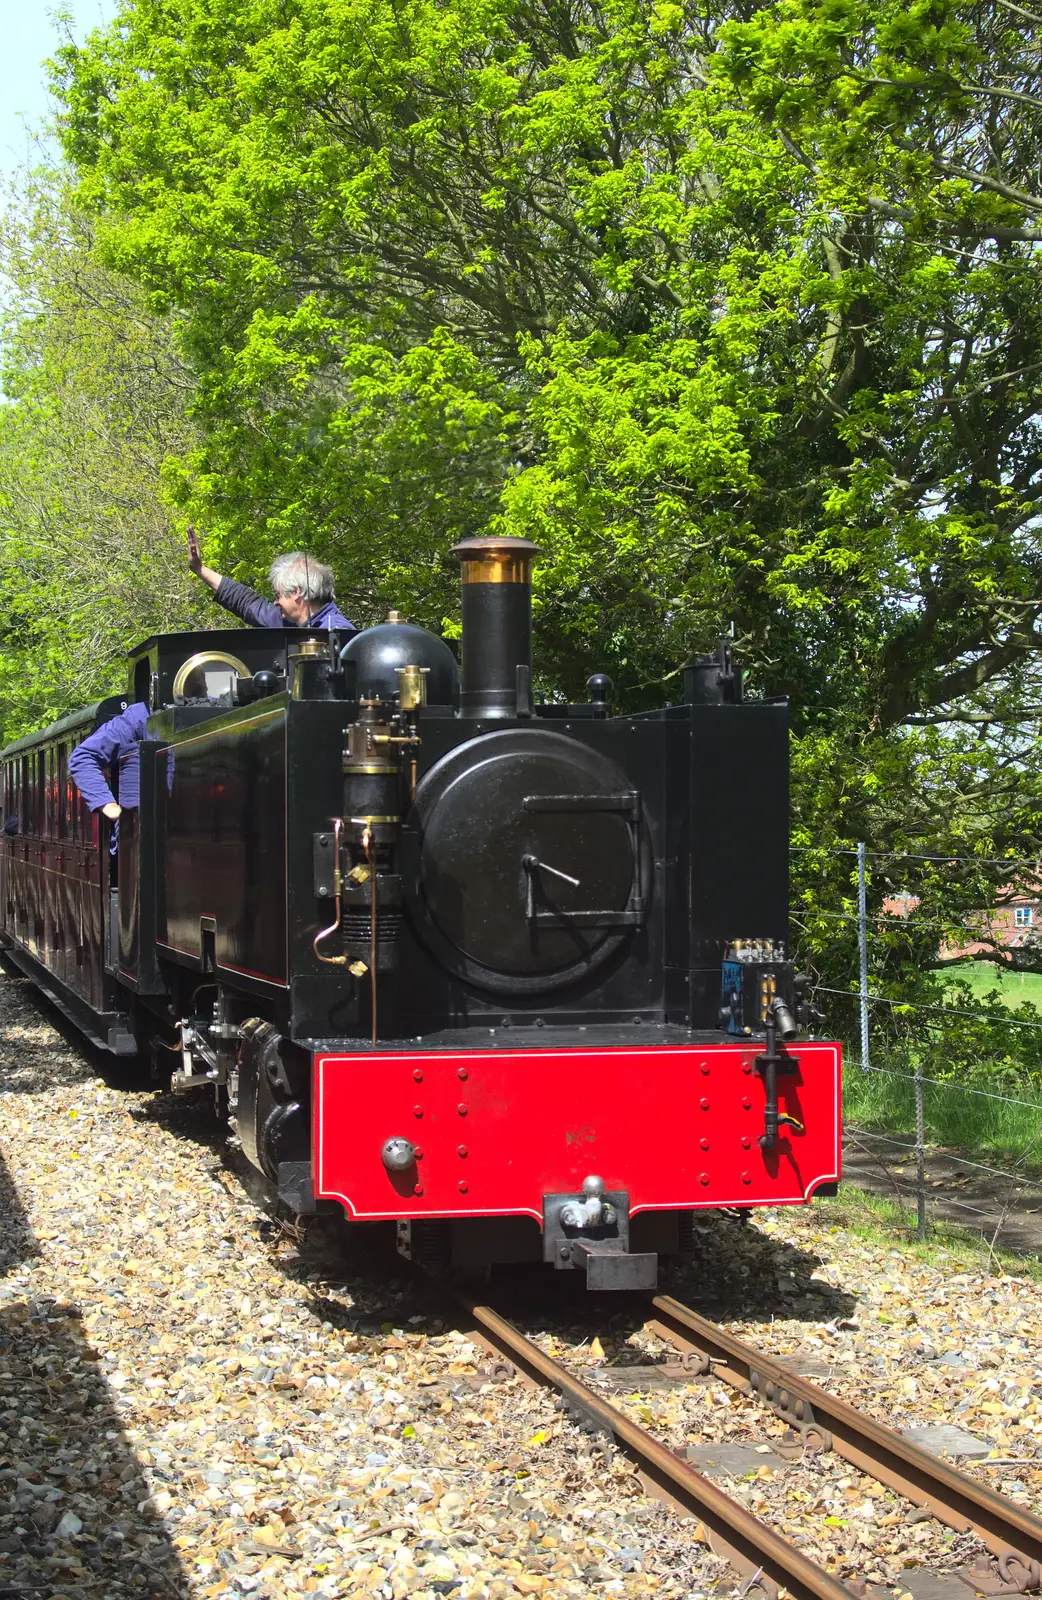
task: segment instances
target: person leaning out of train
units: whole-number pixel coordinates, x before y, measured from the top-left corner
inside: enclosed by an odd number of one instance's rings
[[[68,764],[69,774],[92,813],[99,812],[115,824],[122,810],[139,804],[139,743],[145,734],[149,710],[145,703],[135,702],[107,721],[70,753]],[[118,770],[119,801],[110,786],[108,775],[114,765]]]
[[[218,604],[234,613],[251,626],[283,628],[309,627],[355,631],[354,626],[340,611],[333,596],[333,575],[331,569],[302,552],[292,552],[277,556],[269,569],[269,581],[275,596],[274,602],[267,600],[246,585],[221,575],[203,563],[195,529],[188,528],[188,562],[190,569],[213,591]]]
[[[113,823],[112,850],[116,850],[118,822],[122,810],[138,807],[140,783],[140,753],[138,747],[146,732],[150,709],[144,702],[134,702],[103,724],[90,736],[74,748],[68,759],[69,774],[92,813],[99,812]],[[209,700],[205,676],[200,666],[187,676],[183,698],[186,703],[222,703]],[[110,786],[109,775],[114,767],[118,772],[118,800]]]

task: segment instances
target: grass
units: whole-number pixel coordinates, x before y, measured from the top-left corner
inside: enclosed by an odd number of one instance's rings
[[[940,1082],[946,1065],[941,1038],[909,1044],[904,1050],[891,1045],[889,1056],[882,1046],[872,1055],[874,1069],[866,1074],[853,1064],[845,1070],[843,1114],[848,1125],[909,1142],[915,1137],[915,1088],[911,1077],[918,1049],[924,1078],[924,1117],[927,1143],[1000,1169],[1013,1170],[1034,1183],[1042,1180],[1042,1097],[1034,1064],[1042,1061],[1042,1032],[1020,1030],[1026,1048],[1020,1056],[1024,1080],[1019,1087],[1010,1087],[1011,1071],[998,1083],[989,1074],[996,1064],[981,1056],[978,1077]],[[955,980],[966,983],[979,1003],[997,989],[1000,1003],[1013,1009],[1028,1004],[1042,1016],[1042,974],[1010,973],[989,962],[969,961],[939,969],[946,987]],[[856,1206],[865,1225],[906,1229],[906,1218],[896,1201],[852,1191],[846,1195],[848,1206]],[[980,1237],[947,1226],[931,1240],[931,1249],[952,1240],[980,1253]],[[890,1163],[911,1153],[880,1143],[879,1154]],[[958,1005],[949,988],[947,1003]],[[1003,1179],[993,1181],[1002,1190]],[[856,1045],[850,1051],[856,1061]]]
[[[1014,1007],[1029,1003],[1042,1013],[1042,974],[1009,972],[990,962],[968,961],[952,965],[948,964],[940,970],[944,977],[963,982],[970,988],[977,999],[982,999],[991,991],[998,990],[1003,1004]]]
[[[982,1156],[1000,1165],[1018,1160],[1028,1152],[1019,1170],[1033,1177],[1042,1172],[1042,1099],[1034,1106],[1016,1104],[971,1090],[975,1087],[960,1082],[942,1083],[927,1081],[924,1086],[924,1112],[927,1141]],[[851,1065],[844,1074],[844,1120],[867,1129],[891,1133],[898,1137],[915,1136],[914,1084],[908,1078],[882,1068],[866,1073]],[[1036,1098],[1029,1089],[1013,1098],[1031,1102]]]
[[[921,1241],[915,1235],[915,1216],[887,1198],[863,1191],[848,1183],[841,1183],[837,1197],[816,1199],[813,1204],[813,1218],[829,1227],[841,1228],[873,1244],[889,1247],[899,1246],[903,1254],[944,1269],[996,1273],[1000,1271],[1042,1282],[1042,1261],[1033,1256],[1016,1254],[1000,1248],[992,1250],[982,1236],[944,1222],[931,1222],[929,1236]]]
[[[924,1105],[927,1140],[934,1144],[958,1149],[1003,1166],[1026,1155],[1023,1169],[1033,1176],[1042,1171],[1042,1094],[1030,1080],[1018,1088],[1000,1087],[986,1077],[986,1062],[979,1081],[938,1082],[945,1063],[929,1054],[941,1046],[923,1047]],[[872,1056],[875,1070],[866,1074],[853,1065],[845,1073],[844,1108],[846,1119],[870,1130],[911,1137],[915,1129],[914,1086],[910,1078],[915,1063],[911,1051],[888,1057],[881,1050]],[[969,962],[941,969],[946,977],[964,980],[979,1000],[997,988],[1003,1003],[1012,1007],[1029,1003],[1042,1014],[1042,974],[1005,972],[989,962]],[[1038,1033],[1038,1047],[1042,1057],[1042,1033]]]

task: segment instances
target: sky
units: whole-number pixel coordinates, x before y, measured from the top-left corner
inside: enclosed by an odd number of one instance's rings
[[[33,158],[27,130],[39,126],[49,115],[50,106],[42,60],[52,54],[62,39],[55,17],[57,7],[45,0],[0,0],[0,186],[5,186],[18,168]],[[72,30],[77,39],[114,18],[118,0],[62,0],[61,10],[72,16]]]

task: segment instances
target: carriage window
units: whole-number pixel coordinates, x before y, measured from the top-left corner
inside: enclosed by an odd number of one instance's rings
[[[48,753],[48,783],[49,829],[50,836],[57,839],[63,835],[62,816],[61,752],[59,746],[54,746]]]
[[[68,772],[68,758],[74,745],[70,744],[65,747],[65,807],[68,820],[68,838],[75,840],[79,839],[78,816],[78,793]]]
[[[67,771],[67,746],[63,744],[56,749],[56,790],[58,825],[58,836],[63,839],[68,838],[70,834],[70,804],[69,781]]]
[[[96,825],[88,806],[78,789],[74,789],[74,803],[76,819],[76,832],[78,837],[87,848],[97,848]]]
[[[43,751],[37,750],[34,754],[32,767],[33,785],[32,803],[34,832],[37,837],[43,836],[45,831],[45,773]]]
[[[56,827],[54,781],[54,750],[49,748],[40,753],[41,782],[43,807],[42,832],[47,839],[56,836]]]
[[[35,754],[31,753],[21,757],[22,779],[22,832],[30,835],[36,833],[35,800]]]
[[[59,781],[59,749],[55,745],[47,751],[47,790],[48,836],[57,839],[60,835],[60,809],[61,793]]]

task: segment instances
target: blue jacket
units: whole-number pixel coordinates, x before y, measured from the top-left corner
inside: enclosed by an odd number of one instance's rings
[[[260,596],[246,585],[224,576],[214,595],[217,602],[252,626],[275,628],[291,628],[297,626],[285,620],[276,604]],[[339,610],[335,601],[331,599],[312,612],[306,626],[316,628],[331,628],[355,631],[354,626]]]
[[[118,767],[119,804],[123,807],[136,807],[139,802],[139,742],[144,737],[149,711],[143,703],[135,702],[117,716],[106,722],[71,752],[68,763],[69,773],[92,812],[116,800],[107,780],[105,769],[115,763]]]

